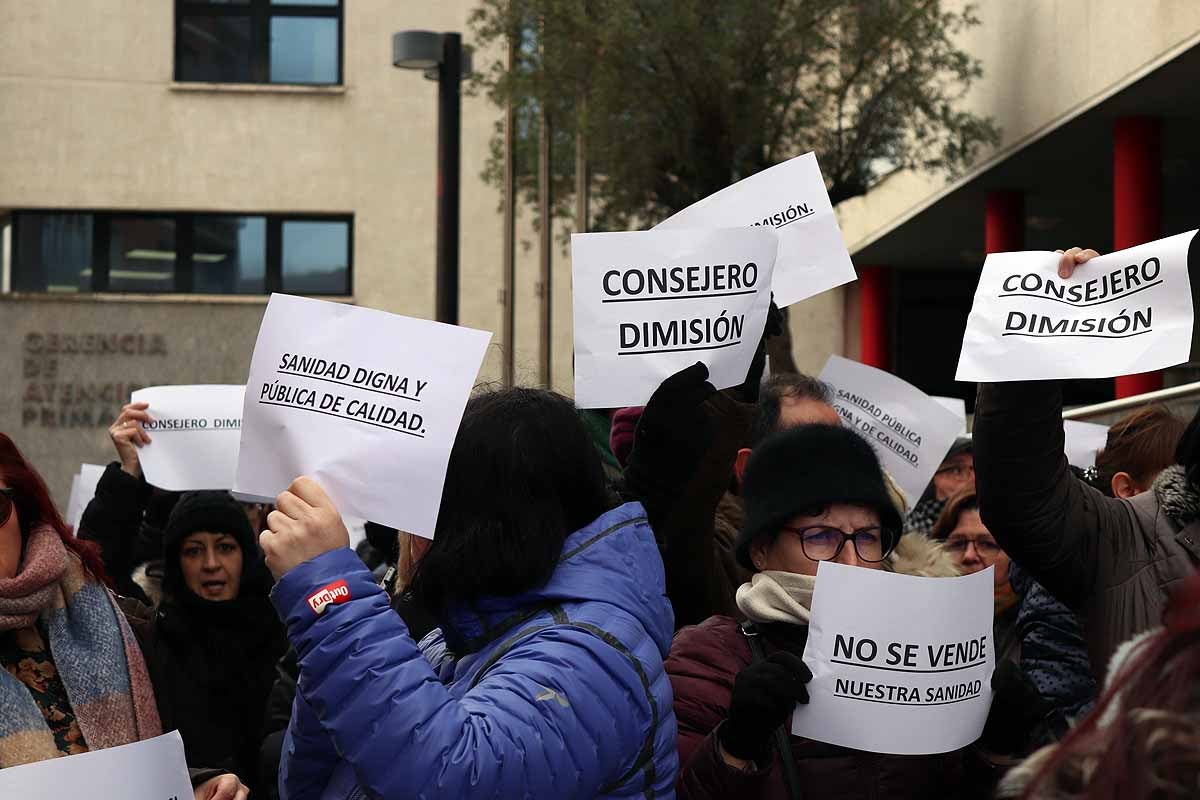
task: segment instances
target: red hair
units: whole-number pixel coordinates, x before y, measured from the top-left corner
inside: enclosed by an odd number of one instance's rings
[[[38,527],[49,526],[57,532],[67,549],[77,555],[87,570],[108,586],[112,586],[104,568],[99,547],[95,543],[78,539],[74,536],[52,501],[48,488],[40,475],[26,459],[9,436],[0,432],[0,479],[10,488],[14,490],[13,500],[19,520],[22,542]]]
[[[1113,800],[1141,800],[1154,797],[1189,796],[1200,776],[1200,695],[1197,691],[1197,680],[1200,675],[1200,573],[1185,580],[1172,596],[1164,615],[1164,627],[1141,644],[1111,680],[1092,713],[1066,736],[1025,793],[1026,798],[1081,798]],[[1180,794],[1179,787],[1192,787]]]

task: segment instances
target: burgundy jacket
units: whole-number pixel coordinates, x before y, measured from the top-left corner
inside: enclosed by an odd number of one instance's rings
[[[678,788],[681,800],[740,798],[788,798],[777,753],[769,766],[748,773],[726,765],[717,750],[716,730],[727,715],[735,675],[752,662],[752,654],[734,618],[716,615],[695,626],[684,628],[676,634],[665,666],[674,692],[674,707],[678,725],[680,773]],[[971,795],[965,784],[966,759],[963,751],[931,756],[899,756],[862,752],[792,736],[792,748],[805,800],[846,800],[958,798]],[[807,627],[773,624],[759,627],[767,654],[783,648],[802,655]]]

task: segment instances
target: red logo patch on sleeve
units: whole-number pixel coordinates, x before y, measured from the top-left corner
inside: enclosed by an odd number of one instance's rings
[[[307,603],[315,614],[321,615],[330,604],[338,604],[346,602],[351,599],[351,593],[345,580],[340,580],[322,587],[307,598]]]

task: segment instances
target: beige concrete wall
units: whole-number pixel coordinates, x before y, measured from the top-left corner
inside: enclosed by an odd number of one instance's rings
[[[436,83],[391,65],[391,33],[401,29],[464,30],[472,2],[414,3],[401,0],[354,0],[346,8],[344,90],[260,88],[251,92],[173,84],[173,4],[167,0],[40,0],[35,3],[0,3],[0,168],[0,209],[26,207],[222,211],[354,212],[355,216],[354,298],[361,304],[409,315],[432,316],[434,300],[436,155]],[[462,191],[462,324],[500,331],[501,225],[498,193],[480,180],[497,111],[483,98],[465,98],[463,112]],[[492,352],[483,376],[499,376],[499,355]]]
[[[1133,3],[1109,0],[975,0],[982,24],[961,36],[962,47],[983,61],[984,74],[961,104],[963,108],[991,116],[1003,130],[1003,140],[996,150],[982,153],[978,163],[968,174],[1008,155],[1200,40],[1200,3],[1193,0],[1161,0]],[[952,176],[904,172],[893,175],[867,195],[841,203],[836,211],[847,244],[852,254],[933,202],[957,179]],[[859,357],[857,289],[853,285],[842,290],[844,308],[813,315],[794,313],[791,324],[798,364],[821,361],[831,353]],[[807,352],[800,350],[801,343],[809,343]]]
[[[72,477],[82,462],[104,464],[116,457],[105,431],[131,392],[143,386],[186,383],[244,383],[266,300],[221,303],[94,301],[67,299],[24,299],[0,294],[0,367],[7,378],[0,382],[0,430],[12,437],[47,481],[61,507],[65,508]]]
[[[961,104],[963,108],[991,116],[1003,130],[1003,140],[995,151],[982,153],[975,170],[1007,156],[1200,40],[1200,3],[1190,0],[1149,0],[1131,3],[1119,0],[984,0],[975,2],[982,23],[961,36],[961,47],[982,61],[984,74]],[[947,175],[897,173],[865,196],[841,203],[837,212],[846,241],[853,253],[935,200],[954,180]]]

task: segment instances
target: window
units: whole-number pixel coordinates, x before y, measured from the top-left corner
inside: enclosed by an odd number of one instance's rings
[[[335,85],[342,84],[343,3],[338,0],[175,0],[175,78],[182,82],[276,83],[286,84]]]
[[[11,290],[29,292],[83,292],[261,294],[277,291],[315,295],[347,295],[351,293],[353,221],[349,216],[264,215],[17,211],[13,213]]]

